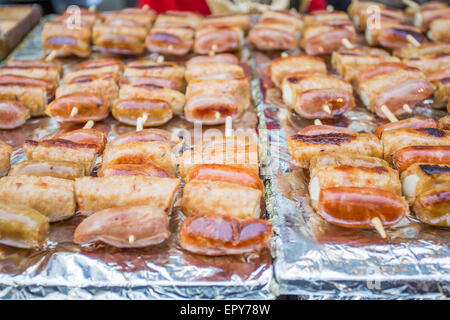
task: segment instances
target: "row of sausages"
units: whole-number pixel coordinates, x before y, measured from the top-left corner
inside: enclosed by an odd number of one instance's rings
[[[29,248],[43,246],[49,230],[49,223],[68,219],[78,212],[87,216],[77,228],[74,237],[75,242],[82,244],[100,242],[119,247],[142,247],[161,243],[169,237],[169,218],[181,181],[177,177],[177,161],[180,165],[180,174],[185,184],[181,201],[181,209],[186,218],[181,227],[179,242],[182,247],[191,252],[208,255],[239,254],[258,251],[267,245],[272,233],[271,224],[262,219],[261,205],[263,201],[264,187],[258,175],[258,144],[249,138],[232,137],[202,140],[181,155],[178,162],[175,155],[182,141],[165,130],[147,129],[121,135],[107,143],[105,134],[95,129],[80,129],[57,135],[50,139],[39,141],[26,140],[24,147],[28,160],[15,164],[9,169],[10,146],[2,144],[0,149],[2,172],[9,175],[0,179],[0,243],[8,245]],[[99,155],[103,155],[98,177],[89,176]]]
[[[76,55],[80,57],[88,57],[91,52],[91,41],[95,51],[119,54],[134,55],[142,54],[146,47],[150,52],[180,56],[184,55],[192,50],[198,54],[207,54],[212,50],[219,53],[238,50],[242,46],[245,32],[250,28],[250,16],[245,14],[239,14],[203,17],[197,13],[185,11],[169,11],[157,16],[155,12],[148,8],[128,8],[104,14],[83,9],[78,12],[67,11],[63,14],[46,23],[43,30],[43,45],[47,55],[55,51],[57,56]],[[74,25],[74,20],[78,15],[78,25]]]
[[[449,116],[437,121],[431,118],[414,117],[381,126],[373,134],[365,133],[358,133],[352,129],[322,125],[305,127],[296,134],[288,138],[288,146],[293,159],[297,165],[310,170],[309,192],[312,205],[318,214],[331,223],[346,227],[367,228],[375,227],[372,220],[377,217],[383,226],[394,226],[408,214],[408,203],[416,217],[426,224],[449,227],[450,191],[450,149]]]
[[[226,117],[238,118],[250,104],[249,84],[243,69],[235,55],[229,54],[192,57],[185,66],[172,62],[161,62],[149,60],[136,60],[125,65],[118,59],[99,59],[82,62],[61,77],[60,73],[61,65],[56,62],[50,62],[39,60],[9,60],[6,66],[0,68],[0,129],[10,129],[19,127],[31,116],[47,115],[61,122],[75,122],[100,121],[108,117],[110,113],[120,122],[135,126],[140,118],[146,115],[141,124],[145,127],[162,125],[167,122],[176,114],[183,114],[188,121],[206,124],[223,124]],[[55,96],[54,100],[48,103],[51,96]],[[58,85],[60,76],[62,83]]]
[[[410,47],[411,43],[418,46],[427,42],[426,33],[432,41],[449,42],[448,33],[450,25],[450,9],[447,3],[439,1],[432,1],[414,9],[410,9],[405,12],[398,9],[389,8],[379,2],[365,1],[353,1],[348,8],[348,14],[343,11],[318,10],[302,16],[295,12],[266,11],[262,14],[258,23],[250,30],[248,39],[254,47],[260,50],[292,50],[300,47],[309,55],[321,55],[330,54],[358,41],[356,32],[364,32],[367,43],[371,46],[379,46],[389,49],[396,49]],[[407,20],[413,20],[411,24],[406,23]]]
[[[448,99],[450,95],[450,83],[447,79],[450,68],[450,46],[446,44],[433,43],[414,50],[410,55],[418,54],[422,56],[406,58],[402,61],[381,49],[361,46],[333,52],[332,57],[332,65],[342,78],[327,74],[327,66],[321,58],[302,55],[283,57],[273,60],[268,67],[268,74],[273,82],[280,90],[283,101],[298,114],[304,118],[311,119],[324,119],[339,116],[355,106],[352,83],[362,102],[368,109],[382,118],[387,118],[385,107],[395,116],[402,116],[411,113],[417,104],[434,97],[433,108],[448,107]],[[405,57],[407,52],[401,51]]]

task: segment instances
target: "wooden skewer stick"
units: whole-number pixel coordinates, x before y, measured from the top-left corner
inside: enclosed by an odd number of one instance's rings
[[[323,125],[322,121],[319,119],[315,119],[314,121],[314,125]]]
[[[54,50],[52,51],[51,51],[47,57],[46,56],[45,61],[50,61],[54,60],[55,56],[56,58],[57,52],[58,51]]]
[[[334,6],[332,5],[327,5],[326,8],[326,10],[330,12],[334,11]]]
[[[93,127],[95,123],[93,120],[89,120],[85,125],[83,128],[84,129],[89,129],[93,128]]]
[[[156,63],[163,63],[165,59],[164,56],[160,55],[159,55],[156,61],[158,62]]]
[[[232,135],[232,118],[231,116],[227,116],[226,118],[225,129],[225,137],[231,137]]]
[[[73,117],[77,115],[78,113],[78,109],[77,107],[73,107],[70,114],[70,117]]]
[[[350,49],[354,48],[354,46],[347,38],[343,38],[342,41],[341,41],[345,48]]]
[[[376,217],[371,220],[372,224],[376,230],[380,235],[384,240],[387,236],[385,230],[381,221],[378,217]]]
[[[325,104],[325,105],[322,106],[322,108],[326,113],[330,114],[332,113],[330,108],[329,106]]]
[[[129,239],[129,244],[133,244],[135,240],[135,236],[134,235],[130,235],[128,241]]]
[[[420,47],[421,46],[420,42],[417,41],[412,35],[408,34],[407,36],[406,34],[406,38],[410,44],[411,42],[411,44],[416,47]]]
[[[87,9],[91,12],[95,12],[96,10],[96,5],[93,5],[91,6]]]
[[[209,52],[209,56],[214,56],[217,49],[217,44],[213,44],[210,51]]]
[[[413,111],[409,105],[408,104],[404,104],[403,107],[403,109],[407,112],[411,114]]]
[[[282,52],[281,55],[282,58],[285,58],[289,56],[287,52]]]
[[[143,130],[144,124],[148,118],[148,114],[147,113],[143,113],[143,115],[137,119],[136,130],[136,131],[140,131]]]
[[[402,0],[403,3],[408,6],[412,8],[417,8],[420,6],[417,3],[411,0]]]
[[[392,122],[397,122],[398,120],[394,114],[390,111],[386,105],[382,105],[381,107],[381,111],[383,112],[387,119],[391,121]]]

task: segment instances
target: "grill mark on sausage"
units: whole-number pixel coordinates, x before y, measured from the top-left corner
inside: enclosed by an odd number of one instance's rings
[[[434,164],[436,165],[423,164],[418,166],[422,169],[422,171],[428,175],[438,174],[445,173],[450,173],[450,168],[449,166]]]
[[[351,142],[351,141],[356,139],[356,136],[354,135],[345,134],[341,133],[331,133],[327,134],[314,136],[309,136],[301,135],[297,134],[292,136],[291,139],[295,141],[300,141],[305,143],[314,144],[327,144],[342,145],[340,144]]]
[[[421,128],[419,129],[415,129],[420,132],[428,135],[434,137],[440,138],[445,136],[445,131],[439,129],[433,128]]]

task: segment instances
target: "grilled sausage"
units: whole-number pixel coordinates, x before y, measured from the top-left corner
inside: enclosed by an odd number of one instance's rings
[[[415,201],[416,197],[432,187],[433,185],[440,184],[450,184],[450,165],[430,164],[421,164],[417,163],[412,165],[402,172],[401,177],[403,193],[410,205]]]
[[[373,166],[367,167],[363,166],[341,165],[336,166],[330,165],[323,165],[323,166],[311,168],[310,177],[309,191],[313,207],[316,209],[321,190],[333,187],[370,187],[389,191],[397,195],[401,196],[401,184],[396,170],[383,166]]]
[[[203,55],[195,56],[189,59],[186,63],[186,67],[188,67],[193,64],[202,63],[217,62],[229,64],[236,64],[236,66],[239,62],[239,59],[234,55],[230,53],[224,53],[220,54],[216,54],[212,56],[208,55]]]
[[[76,179],[75,184],[75,190],[78,206],[81,213],[85,215],[89,215],[104,209],[127,206],[153,205],[162,209],[167,213],[170,212],[174,196],[181,182],[177,179],[162,178],[145,176],[131,176],[119,175],[113,176],[96,178],[94,177],[84,177]]]
[[[435,119],[426,117],[417,116],[394,122],[388,123],[377,128],[373,133],[380,139],[383,133],[383,132],[402,128],[412,128],[416,129],[421,128],[437,128],[437,122]]]
[[[74,83],[81,82],[83,78],[89,79],[90,76],[94,76],[97,78],[103,78],[105,79],[110,78],[118,81],[120,74],[123,69],[123,64],[120,60],[114,59],[98,59],[98,61],[94,60],[84,62],[76,66],[74,70],[64,74],[63,81],[65,83]]]
[[[49,21],[44,24],[42,35],[43,48],[46,55],[50,54],[52,52],[56,52],[57,57],[63,57],[73,55],[80,57],[87,57],[91,54],[90,41],[92,32],[90,26],[83,22],[75,28],[71,27],[64,21]]]
[[[180,139],[173,134],[168,131],[160,129],[146,129],[139,131],[134,131],[119,135],[119,136],[110,142],[108,145],[112,147],[131,142],[142,142],[155,141],[166,142],[172,145],[176,145],[176,144],[180,143]]]
[[[176,171],[176,160],[170,144],[166,142],[156,141],[150,141],[146,142],[131,142],[115,146],[108,146],[105,150],[103,157],[102,167],[106,167],[115,164],[143,164],[150,163],[158,166],[164,169],[170,174],[175,175]]]
[[[144,206],[130,206],[106,209],[96,212],[82,221],[75,230],[74,237],[74,241],[79,244],[88,243],[103,242],[114,247],[125,248],[139,248],[159,244],[165,241],[170,236],[169,225],[169,217],[165,209],[158,206],[146,205]]]
[[[37,211],[31,208],[22,205],[0,202],[0,244],[21,248],[38,248],[42,247],[49,233],[49,228],[48,218]]]
[[[0,84],[6,84],[4,85],[12,84],[21,85],[42,86],[46,88],[46,94],[49,99],[54,97],[55,91],[57,86],[57,82],[51,82],[51,81],[39,78],[34,78],[32,77],[34,74],[32,70],[25,68],[20,68],[19,71],[21,72],[17,72],[16,71],[17,75],[8,70],[14,70],[19,68],[4,67],[0,69]],[[23,73],[23,75],[20,74]]]
[[[189,82],[187,89],[186,95],[185,116],[187,120],[193,122],[198,121],[208,125],[224,123],[228,115],[235,119],[241,116],[243,112],[251,103],[248,82],[246,78],[233,78],[235,79],[215,80],[193,80]]]
[[[288,138],[287,143],[293,159],[300,167],[307,168],[312,157],[322,152],[341,152],[368,156],[381,157],[383,153],[383,147],[378,138],[372,134],[355,134],[333,133],[311,136],[297,134]]]
[[[298,56],[293,56],[282,58],[277,58],[271,62],[268,68],[268,74],[275,85],[279,87],[286,76],[290,74],[303,72],[320,73],[326,73],[327,71],[326,65],[324,61],[317,57],[312,57],[304,55]]]
[[[450,165],[450,146],[446,145],[438,146],[410,146],[402,148],[394,152],[393,159],[393,163],[396,169],[400,172],[404,171],[410,166],[416,163],[441,164],[445,164]]]
[[[412,206],[412,210],[421,221],[430,225],[439,226],[450,227],[450,183],[438,184],[419,195]]]
[[[253,171],[243,168],[232,166],[227,165],[207,164],[202,164],[204,165],[199,165],[190,170],[188,174],[185,178],[186,184],[192,180],[202,180],[219,181],[223,181],[240,185],[256,189],[264,193],[264,187],[261,180]]]
[[[138,118],[142,117],[145,113],[147,115],[147,119],[142,123],[144,127],[148,127],[159,126],[169,121],[173,116],[173,112],[171,106],[166,101],[158,100],[136,99],[119,99],[114,102],[112,109],[112,114],[119,122],[130,125],[135,126],[137,125]]]
[[[26,120],[30,118],[30,110],[24,107],[21,103],[14,101],[0,100],[0,129],[14,129],[19,127],[24,124]]]
[[[230,215],[237,218],[247,219],[260,217],[260,204],[262,195],[261,191],[251,188],[232,183],[220,181],[196,180],[192,180],[185,185],[181,202],[181,209],[186,216],[191,216],[208,213],[215,214]]]
[[[353,26],[352,26],[350,21],[349,21],[341,25],[315,25],[306,27],[303,33],[303,37],[301,41],[301,46],[308,55],[323,55],[330,54],[334,51],[344,48],[342,41],[344,39],[348,39],[351,43],[356,41],[356,34]]]
[[[191,49],[193,45],[194,41],[194,30],[190,28],[182,27],[153,27],[150,33],[147,37],[145,43],[148,51],[179,56],[182,56],[188,53]]]
[[[373,228],[372,218],[376,218],[380,219],[383,226],[391,226],[396,224],[405,217],[408,207],[406,201],[399,196],[389,191],[373,188],[347,187],[332,187],[330,188],[321,190],[317,213],[323,218],[330,223],[344,227],[353,228]]]
[[[29,160],[69,161],[78,163],[84,166],[86,175],[90,173],[98,153],[98,146],[94,144],[86,144],[76,143],[68,140],[60,139],[53,139],[49,140],[38,141],[30,140],[26,140],[23,147]]]
[[[179,235],[179,242],[182,248],[190,252],[209,256],[232,255],[256,252],[267,246],[272,234],[272,227],[270,223],[264,220],[258,219],[254,219],[240,220],[230,216],[212,215],[207,214],[193,217],[189,217],[184,220]]]
[[[331,77],[325,74],[318,73],[314,74],[302,74],[293,74],[286,76],[282,82],[282,93],[283,101],[289,106],[295,109],[298,114],[307,119],[326,118],[332,118],[337,116],[354,107],[355,103],[353,98],[351,85],[340,79]],[[328,106],[330,113],[324,110],[324,106]]]
[[[60,221],[69,218],[75,214],[76,206],[74,191],[74,181],[47,176],[38,177],[34,176],[7,176],[0,179],[0,201],[5,201],[28,206],[33,209],[48,217],[50,222]]]
[[[58,97],[46,107],[46,114],[51,117],[56,119],[59,122],[64,122],[83,123],[89,120],[100,121],[108,117],[109,113],[109,101],[98,94],[84,93],[74,93]],[[75,106],[78,110],[76,114],[72,115],[72,111]]]
[[[215,27],[219,28],[228,27],[237,27],[245,31],[249,30],[251,25],[251,20],[249,14],[243,14],[230,13],[228,14],[216,14],[207,16],[202,19],[200,24],[197,28],[202,28]]]
[[[120,90],[120,94],[119,98],[125,100],[133,100],[140,99],[162,101],[166,102],[170,107],[174,113],[179,113],[183,112],[183,108],[185,103],[185,96],[181,92],[167,88],[141,86],[123,85]]]
[[[47,103],[47,94],[45,86],[40,85],[36,85],[17,83],[13,82],[9,83],[0,83],[0,100],[16,101],[20,103],[25,107],[30,110],[30,116],[39,116],[44,115],[45,107]]]
[[[117,20],[100,24],[96,24],[93,28],[92,32],[94,49],[98,51],[117,54],[130,55],[139,55],[145,50],[144,42],[148,32],[147,28],[135,22],[127,20]]]
[[[8,173],[9,176],[47,176],[64,179],[74,180],[85,175],[85,168],[80,164],[74,162],[66,161],[55,161],[33,160],[27,160],[13,165]]]
[[[72,141],[72,142],[82,144],[92,144],[97,146],[98,152],[100,155],[103,151],[107,142],[107,138],[106,134],[99,130],[95,129],[87,129],[81,128],[83,129],[78,129],[55,135],[52,139],[60,139]]]
[[[392,161],[394,153],[403,148],[411,146],[443,146],[450,145],[450,133],[444,130],[433,128],[424,128],[418,129],[402,128],[393,130],[385,131],[381,137],[384,148],[384,159],[390,162]]]
[[[219,53],[233,51],[240,49],[243,45],[244,37],[242,29],[235,27],[225,27],[219,28],[213,27],[211,28],[205,28],[197,29],[195,33],[194,52],[198,54],[208,54],[212,50]]]
[[[310,125],[303,128],[299,131],[298,130],[298,134],[308,136],[314,136],[333,133],[353,134],[357,134],[357,131],[345,127],[341,127],[328,125]]]

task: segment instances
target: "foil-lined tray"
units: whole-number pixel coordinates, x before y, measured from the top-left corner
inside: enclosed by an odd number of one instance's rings
[[[267,129],[261,138],[267,140],[268,163],[265,168],[269,186],[266,201],[267,209],[271,214],[275,233],[273,249],[274,258],[274,280],[272,288],[276,295],[296,295],[305,299],[445,299],[450,297],[450,229],[427,226],[411,216],[405,219],[395,227],[387,230],[388,239],[384,240],[373,230],[352,229],[335,226],[320,218],[310,206],[307,188],[308,179],[307,172],[295,166],[287,147],[286,138],[313,122],[298,117],[285,106],[280,98],[279,89],[275,88],[267,74],[267,65],[275,57],[274,53],[268,55],[255,50],[254,57],[257,75],[260,80],[256,85],[256,96],[260,105],[259,117],[260,125]],[[348,112],[343,116],[323,123],[349,127],[358,131],[371,132],[383,122],[360,105]],[[445,112],[430,109],[429,102],[414,109],[416,114],[431,116],[443,116]]]
[[[275,299],[269,284],[273,278],[272,263],[269,247],[259,253],[244,256],[208,257],[189,253],[181,249],[177,242],[179,228],[184,217],[179,208],[180,195],[178,195],[171,217],[170,238],[160,245],[142,249],[119,249],[103,245],[89,246],[79,246],[73,242],[73,232],[82,219],[78,215],[66,221],[51,224],[49,240],[45,249],[39,251],[13,248],[0,245],[0,299],[30,299],[39,298],[62,299],[72,298],[77,299]],[[42,139],[63,131],[76,129],[81,126],[58,125],[54,120],[47,117],[30,119],[26,124],[15,130],[0,130],[0,139],[13,146],[12,164],[24,159],[22,146],[25,139]],[[30,33],[9,58],[26,59],[38,59],[43,57],[41,37],[44,20]],[[252,132],[256,135],[258,122],[255,107],[253,105],[238,121],[233,122],[233,129],[239,132]],[[134,128],[119,123],[111,117],[94,126],[107,133],[109,139]],[[161,128],[174,132],[181,129],[191,132],[195,129],[192,124],[177,116]],[[250,78],[252,73],[249,64],[250,53],[244,51],[241,55]],[[80,60],[74,59],[63,59],[64,68],[67,69]],[[224,131],[223,125],[203,128],[214,128]],[[156,58],[150,55],[145,58]],[[94,53],[91,58],[98,56]]]

